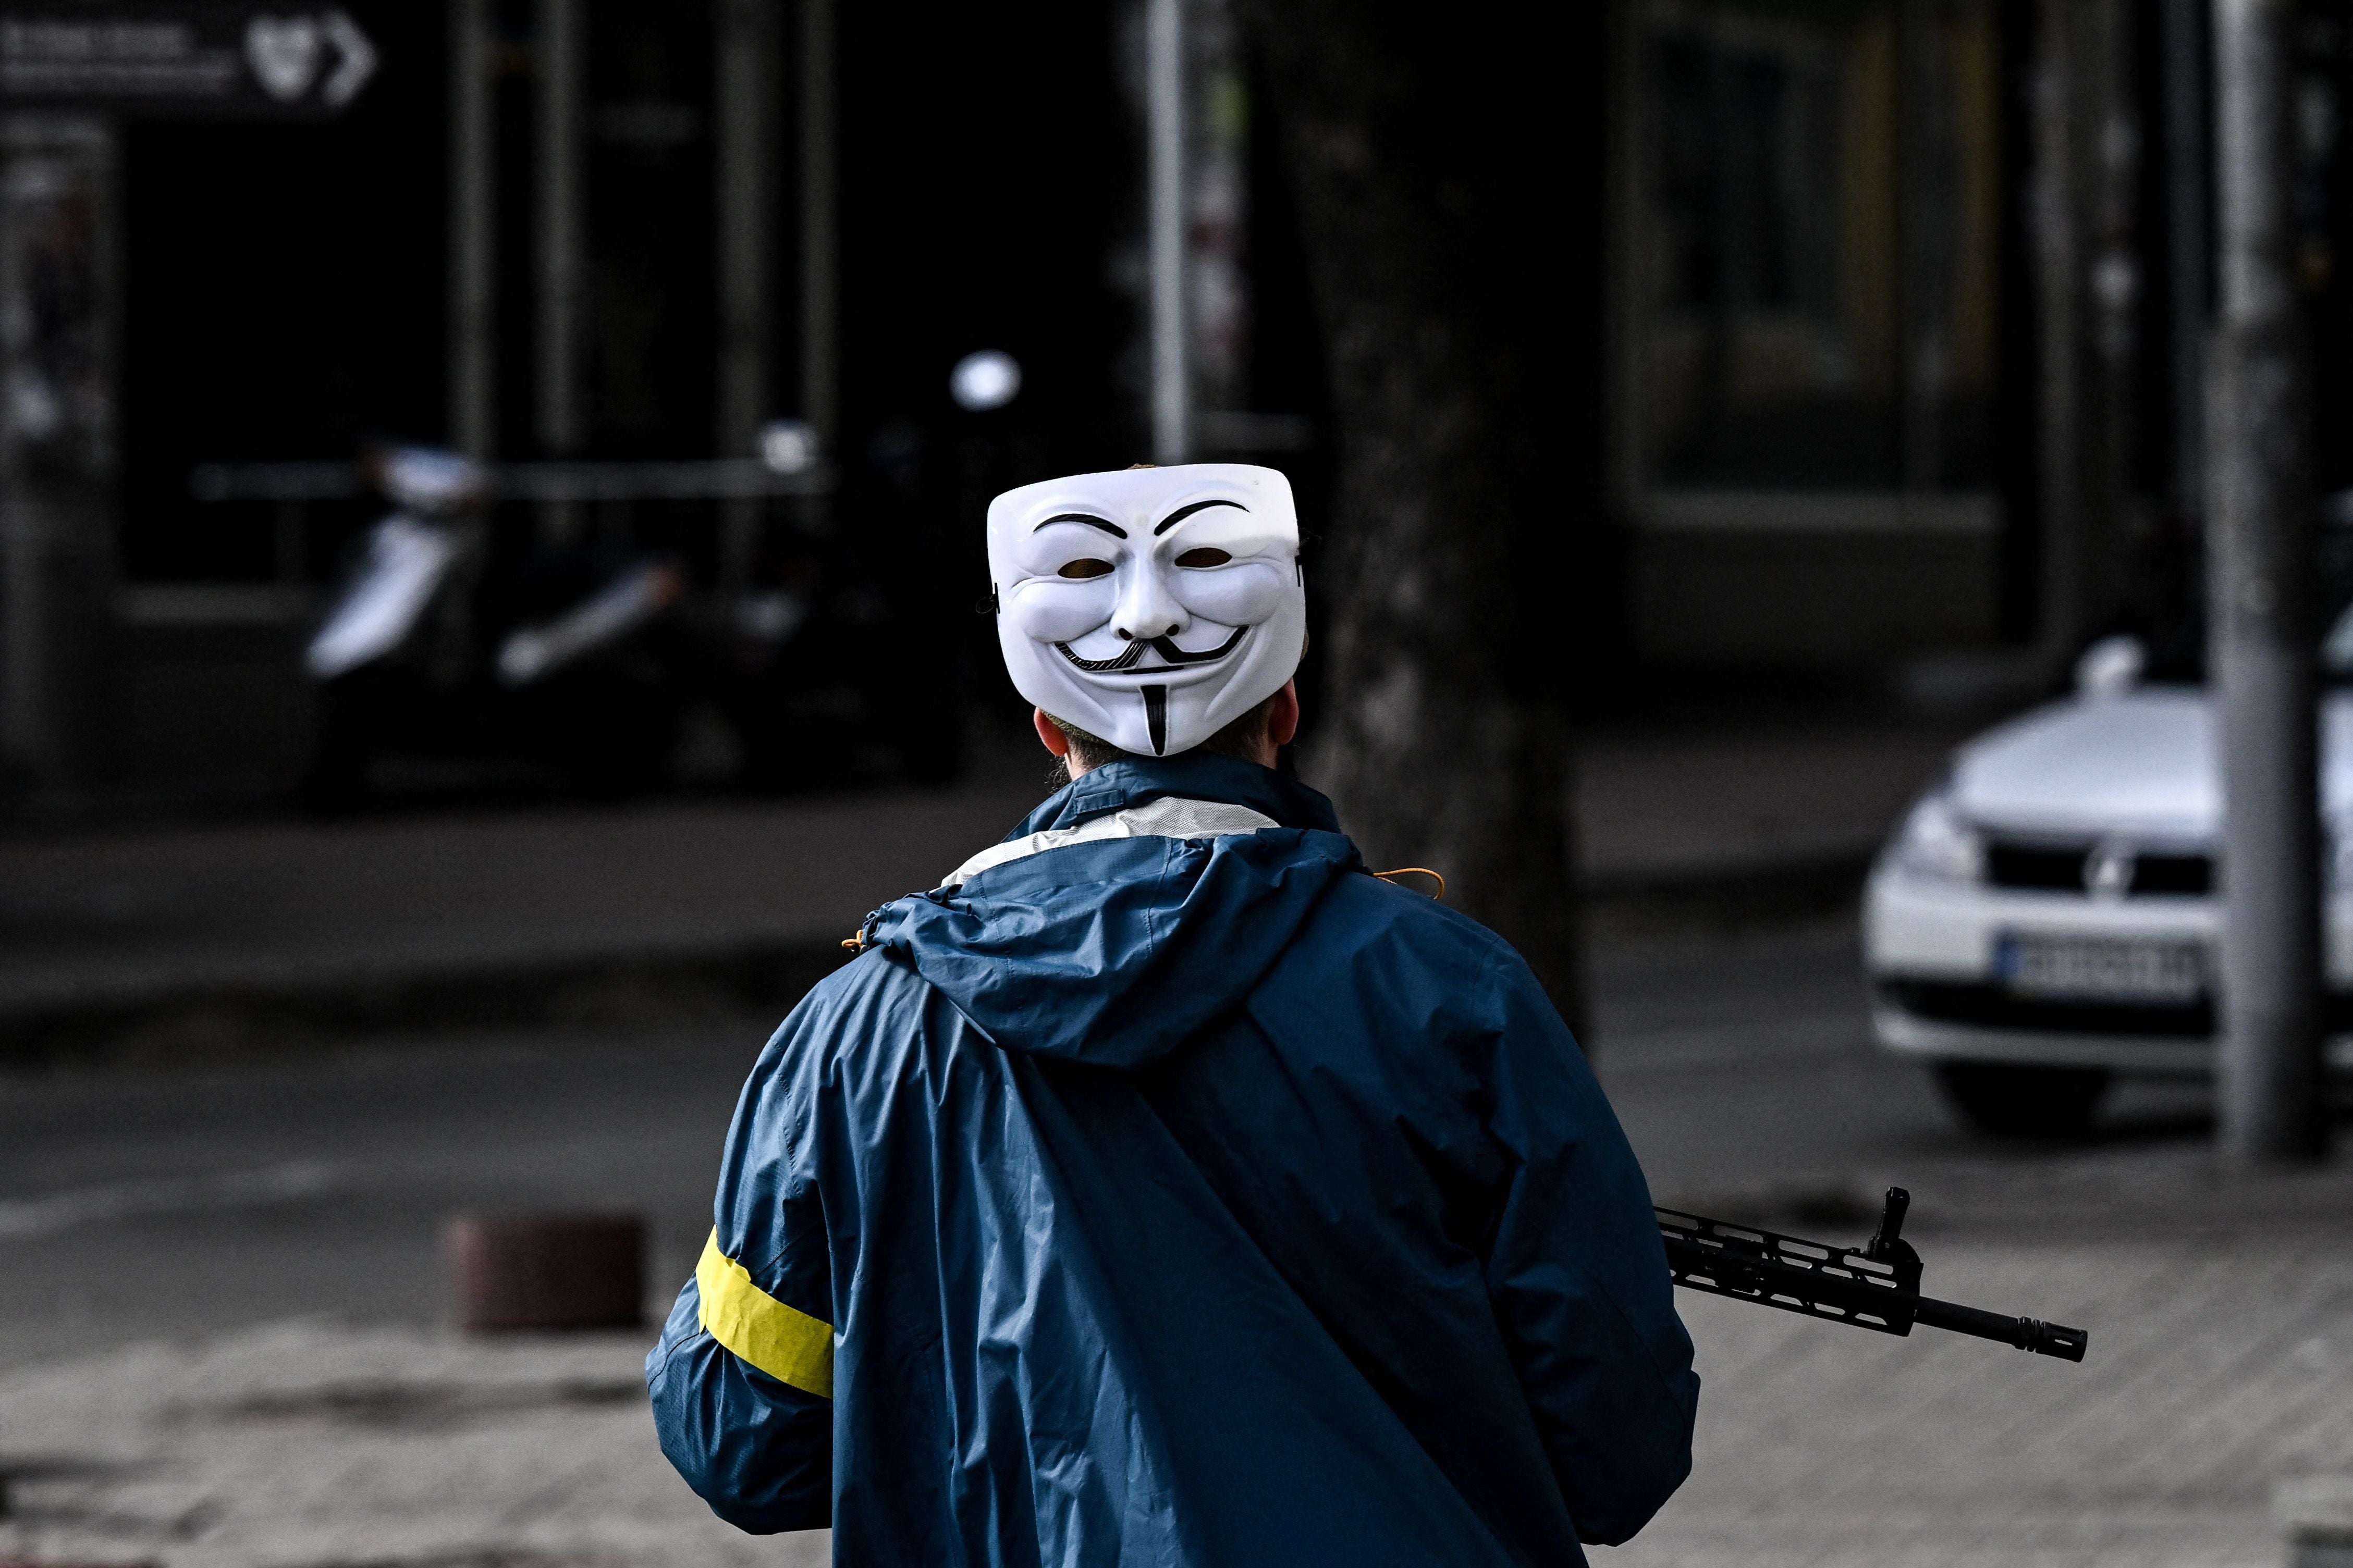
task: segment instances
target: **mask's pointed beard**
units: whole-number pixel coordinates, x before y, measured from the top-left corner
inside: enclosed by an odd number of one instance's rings
[[[1166,729],[1166,687],[1163,685],[1145,685],[1140,688],[1145,706],[1148,731],[1154,753],[1157,755],[1165,754]]]

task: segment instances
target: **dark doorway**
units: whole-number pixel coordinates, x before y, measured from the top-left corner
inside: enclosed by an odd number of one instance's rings
[[[132,580],[262,581],[288,570],[316,577],[346,521],[333,508],[314,509],[293,561],[269,507],[197,504],[187,495],[189,468],[203,461],[348,457],[369,431],[437,439],[441,430],[446,210],[443,7],[375,3],[350,6],[380,49],[381,71],[347,114],[329,122],[283,124],[133,123],[125,130],[122,159],[121,538],[126,575]]]

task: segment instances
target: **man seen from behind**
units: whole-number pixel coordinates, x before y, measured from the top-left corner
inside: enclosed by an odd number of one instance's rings
[[[1069,477],[1007,492],[989,508],[988,544],[1002,651],[1070,784],[934,888],[871,914],[856,955],[792,1011],[754,1068],[727,1139],[710,1243],[647,1365],[663,1449],[720,1516],[754,1532],[832,1527],[836,1561],[865,1565],[1572,1565],[1637,1531],[1687,1475],[1697,1387],[1641,1172],[1575,1042],[1516,952],[1441,902],[1370,874],[1324,799],[1273,765],[1294,731],[1306,607],[1290,485],[1264,467],[1200,464]]]

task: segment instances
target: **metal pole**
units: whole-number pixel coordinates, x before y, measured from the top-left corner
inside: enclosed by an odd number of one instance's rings
[[[1170,464],[1187,461],[1192,443],[1189,374],[1187,336],[1186,154],[1184,0],[1145,0],[1145,60],[1148,171],[1148,224],[1152,443],[1155,462]]]
[[[755,456],[760,426],[769,414],[770,149],[773,142],[774,71],[776,43],[772,0],[720,0],[714,30],[718,112],[716,162],[718,294],[717,441],[721,457]],[[761,512],[759,502],[741,500],[723,508],[721,566],[723,585],[739,592],[748,584]]]
[[[581,0],[538,0],[539,299],[536,391],[539,445],[547,456],[559,458],[577,453],[582,438],[579,390],[579,338],[585,243],[583,216],[582,99],[583,37]],[[542,527],[551,543],[566,542],[576,531],[579,511],[568,503],[553,503],[541,510]]]
[[[1901,263],[1898,278],[1900,372],[1903,401],[1899,448],[1904,489],[1923,492],[1939,488],[1944,469],[1943,430],[1950,363],[1948,332],[1955,240],[1954,213],[1958,197],[1953,176],[1953,132],[1940,5],[1936,0],[1903,0],[1897,11],[1897,137],[1900,177],[1897,207]]]
[[[802,417],[815,428],[821,445],[829,449],[838,442],[838,318],[835,16],[833,0],[800,0],[800,208],[801,336],[800,392]]]
[[[2042,404],[2040,422],[2045,602],[2042,637],[2046,653],[2057,666],[2073,657],[2084,634],[2114,614],[2125,599],[2124,521],[2126,512],[2139,272],[2134,226],[2139,132],[2131,81],[2133,5],[2126,0],[2042,0],[2035,92],[2035,224],[2041,259]]]
[[[2168,237],[2169,258],[2176,507],[2184,521],[2194,527],[2205,511],[2204,458],[2206,407],[2205,366],[2209,293],[2207,150],[2200,47],[2201,0],[2162,0],[2161,29]]]
[[[1654,310],[1656,285],[1642,240],[1645,210],[1642,172],[1652,167],[1648,142],[1651,108],[1643,96],[1642,9],[1632,0],[1610,0],[1607,9],[1611,147],[1607,164],[1608,308],[1604,312],[1610,393],[1605,416],[1609,421],[1609,494],[1614,526],[1634,522],[1647,487],[1646,431],[1641,416],[1647,394],[1643,352],[1645,331]]]
[[[2222,1157],[2240,1165],[2318,1158],[2324,1151],[2316,682],[2308,585],[2313,565],[2307,421],[2295,275],[2290,43],[2294,0],[2215,0],[2213,41],[2220,277],[2211,437],[2211,659],[2223,803],[2219,1127]]]
[[[2078,122],[2079,213],[2085,226],[2086,305],[2081,372],[2085,390],[2078,432],[2082,480],[2076,612],[2080,631],[2098,626],[2126,603],[2130,588],[2126,565],[2140,269],[2136,197],[2141,136],[2134,77],[2135,0],[2077,0],[2079,90],[2090,113]]]
[[[0,373],[10,393],[0,404],[0,782],[22,783],[37,796],[58,797],[93,782],[100,768],[111,708],[105,695],[115,571],[117,233],[118,149],[113,127],[92,117],[26,115],[0,121]]]
[[[448,321],[449,440],[458,449],[480,460],[492,457],[495,437],[495,369],[494,319],[495,259],[492,82],[490,69],[493,19],[491,0],[451,0],[450,288]]]
[[[2033,155],[2030,196],[2037,265],[2039,500],[2042,537],[2040,635],[2054,666],[2074,654],[2084,555],[2082,458],[2084,416],[2077,352],[2081,325],[2083,252],[2077,214],[2074,148],[2078,140],[2077,47],[2071,26],[2077,0],[2038,0],[2036,56],[2031,82]]]

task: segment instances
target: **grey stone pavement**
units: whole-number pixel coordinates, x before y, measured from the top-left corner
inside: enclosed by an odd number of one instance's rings
[[[2091,1330],[2089,1359],[2077,1366],[1925,1328],[1902,1340],[1681,1291],[1704,1383],[1694,1477],[1639,1539],[1596,1563],[1711,1568],[1717,1564],[2074,1568],[2284,1563],[2273,1493],[2300,1477],[2353,1474],[2353,1121],[2338,1117],[2337,1163],[2316,1172],[2242,1178],[2216,1170],[2205,1091],[2196,1085],[2131,1085],[2114,1096],[2097,1138],[2068,1148],[2000,1145],[1968,1137],[1944,1113],[1922,1075],[1870,1047],[1848,920],[1725,931],[1681,929],[1599,945],[1600,1073],[1662,1203],[1825,1240],[1862,1240],[1886,1185],[1905,1184],[1915,1197],[1906,1234],[1925,1257],[1926,1293],[1991,1310],[2040,1316]]]
[[[2094,1330],[2088,1362],[2077,1367],[1925,1329],[1902,1341],[1687,1293],[1680,1305],[1700,1347],[1704,1387],[1694,1478],[1641,1538],[1598,1561],[1626,1565],[2015,1565],[2019,1568],[2265,1568],[2284,1561],[2271,1496],[2284,1480],[2353,1469],[2353,1264],[2339,1232],[2336,1247],[2283,1247],[2215,1242],[1944,1246],[1931,1250],[1931,1292],[1998,1310],[2023,1310]]]
[[[43,1442],[10,1478],[10,1510],[0,1520],[0,1563],[169,1563],[174,1568],[364,1564],[450,1568],[602,1568],[606,1565],[818,1564],[829,1560],[823,1532],[765,1540],[743,1535],[717,1521],[677,1480],[655,1445],[639,1370],[647,1342],[633,1334],[474,1342],[418,1330],[294,1321],[269,1324],[195,1346],[157,1344],[14,1378],[0,1392],[0,1430],[13,1446]]]
[[[1683,1297],[1706,1382],[1694,1478],[1635,1543],[1593,1553],[1602,1565],[1965,1565],[2253,1568],[2283,1561],[2267,1500],[2279,1481],[2353,1464],[2353,1261],[2250,1247],[2134,1245],[2105,1248],[1968,1246],[1941,1251],[1947,1289],[1972,1300],[2020,1302],[2097,1329],[2091,1363],[2073,1367],[1946,1335],[1895,1341],[1734,1303]],[[548,1568],[572,1564],[818,1563],[828,1560],[822,1532],[761,1541],[722,1526],[678,1483],[656,1450],[638,1379],[640,1336],[471,1341],[425,1330],[292,1321],[186,1346],[152,1344],[0,1381],[0,1429],[15,1459],[0,1562],[239,1565],[413,1564]]]
[[[645,1205],[657,1220],[649,1310],[660,1309],[691,1255],[726,1100],[765,1020],[637,1021],[639,1032],[335,1047],[315,1069],[280,1056],[170,1075],[118,1066],[0,1072],[0,1564],[290,1568],[542,1568],[827,1562],[827,1537],[744,1538],[711,1518],[659,1457],[638,1378],[648,1334],[478,1339],[442,1327],[431,1247],[438,1216],[487,1189]],[[2098,1566],[2281,1563],[2273,1491],[2299,1477],[2353,1473],[2353,1174],[2224,1180],[2210,1163],[2200,1094],[2156,1088],[2122,1096],[2100,1139],[2064,1151],[1985,1146],[1957,1131],[1915,1074],[1869,1047],[1844,917],[1743,926],[1656,912],[1602,922],[1596,961],[1600,1070],[1662,1200],[1830,1239],[1860,1239],[1880,1185],[1908,1184],[1932,1295],[2090,1327],[2091,1360],[2078,1367],[1926,1330],[1899,1340],[1682,1292],[1704,1383],[1695,1476],[1634,1543],[1592,1552],[1601,1565]],[[685,946],[760,929],[813,941],[991,838],[1036,794],[1027,764],[954,794],[773,806],[709,802],[521,818],[396,819],[298,829],[256,825],[0,846],[0,996],[63,985],[17,940],[26,926],[84,965],[73,984],[216,984],[238,963],[306,974],[378,961],[386,929],[421,963],[473,963],[492,938],[628,959],[650,930]],[[1695,739],[1595,749],[1584,784],[1592,868],[1624,885],[1854,861],[1940,755],[1945,739],[1908,732],[1709,747]],[[80,910],[82,939],[41,925],[40,910]]]
[[[1948,1289],[1975,1300],[2028,1302],[2060,1318],[2099,1325],[2090,1363],[2068,1367],[1946,1335],[1898,1341],[1685,1295],[1706,1385],[1694,1478],[1635,1543],[1593,1554],[1604,1565],[1800,1564],[2271,1565],[2282,1558],[2267,1500],[2279,1481],[2353,1463],[2353,1262],[2247,1248],[2142,1245],[2101,1249],[1978,1247],[1945,1249]],[[638,1375],[638,1336],[475,1342],[427,1331],[300,1321],[269,1324],[191,1347],[154,1344],[0,1382],[0,1427],[16,1457],[0,1561],[211,1565],[815,1563],[828,1560],[822,1533],[759,1541],[720,1525],[678,1483],[656,1450]]]

